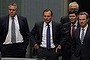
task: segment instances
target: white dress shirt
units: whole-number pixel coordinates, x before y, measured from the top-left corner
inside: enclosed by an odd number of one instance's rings
[[[88,26],[88,23],[84,29],[84,36],[85,36]],[[80,41],[81,39],[82,29],[83,29],[81,26],[80,33]]]
[[[42,37],[42,41],[40,46],[46,48],[47,44],[46,46],[46,36],[47,26],[48,28],[47,23],[44,22],[43,27]],[[53,38],[52,31],[52,21],[49,23],[50,27],[50,36],[51,48],[54,48],[55,46],[53,42]]]
[[[20,32],[20,29],[18,19],[17,15],[16,14],[14,18],[15,24],[16,36],[16,43],[22,43],[23,42],[23,38]],[[11,39],[11,26],[12,20],[10,16],[9,17],[9,26],[7,35],[4,43],[2,44],[12,44]]]
[[[73,25],[75,25],[74,29],[78,29],[77,28],[78,21],[75,21],[77,22]],[[73,29],[72,25],[74,24],[71,24],[71,36],[72,34],[72,27]]]

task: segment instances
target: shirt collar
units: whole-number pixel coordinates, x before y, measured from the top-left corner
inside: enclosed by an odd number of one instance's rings
[[[52,26],[52,21],[48,24],[51,26]],[[44,25],[47,26],[47,24],[48,23],[44,22]]]
[[[15,15],[14,18],[14,20],[17,20],[17,15]],[[9,17],[12,21],[12,17],[10,16]]]
[[[88,24],[83,28],[86,30],[87,30],[88,26]],[[81,29],[83,29],[82,26]]]
[[[78,21],[79,20],[77,20],[74,25],[76,26],[74,27],[77,27]],[[71,22],[71,27],[73,25]]]

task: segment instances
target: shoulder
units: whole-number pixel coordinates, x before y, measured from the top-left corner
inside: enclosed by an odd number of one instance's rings
[[[1,16],[0,19],[10,18],[9,17],[8,15],[7,15],[5,16]]]
[[[52,21],[52,24],[55,25],[61,25],[61,22]]]
[[[0,21],[1,23],[4,22],[9,19],[9,18],[8,14],[7,16],[4,16],[0,17]]]
[[[23,19],[27,19],[27,18],[23,16],[17,15],[18,18]]]
[[[60,29],[64,26],[59,22],[58,22],[52,21],[52,26],[56,29]]]
[[[90,31],[90,27],[89,24],[87,30]]]
[[[44,22],[42,21],[37,21],[39,22],[35,22],[35,26],[39,26],[43,25]]]
[[[63,24],[69,22],[69,16],[68,15],[66,16],[61,17],[60,23],[61,22]]]
[[[39,21],[34,23],[37,25],[39,25],[43,23],[43,21]]]
[[[69,18],[68,14],[67,16],[62,16],[61,19],[69,19]]]
[[[67,26],[72,24],[69,22],[65,23],[64,22],[63,26]]]

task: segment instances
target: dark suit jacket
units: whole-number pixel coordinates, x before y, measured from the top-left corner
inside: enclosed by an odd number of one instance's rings
[[[74,45],[76,46],[74,46],[75,50],[74,49],[74,54],[76,57],[76,58],[80,56],[82,56],[82,60],[90,60],[90,26],[88,26],[88,28],[84,38],[83,44],[81,44],[80,37],[80,28],[78,28],[75,32],[74,40],[75,38],[74,42],[75,40],[74,44],[75,43]]]
[[[65,47],[63,51],[63,54],[62,59],[65,60],[70,60],[71,58],[72,53],[71,48],[73,40],[72,35],[71,38],[68,40],[67,41]],[[66,22],[68,23],[63,24],[65,28],[69,31],[69,32],[71,36],[71,23],[70,22]],[[79,24],[77,24],[77,29],[79,26]]]
[[[71,35],[71,24],[72,23],[68,22],[64,24],[64,26],[69,32]],[[80,26],[78,22],[77,24],[77,28],[81,27]]]
[[[64,46],[66,41],[69,37],[69,33],[65,28],[64,29],[62,25],[53,21],[52,22],[52,31],[53,37],[53,41],[55,45],[56,46],[60,44],[62,46]],[[42,37],[43,25],[44,22],[39,22],[38,23],[37,22],[31,32],[31,34],[37,39],[32,39],[33,44],[37,43],[38,44],[40,45],[42,40]]]
[[[61,24],[63,24],[69,22],[70,22],[69,17],[68,15],[66,16],[61,17],[61,21],[60,19]]]
[[[27,19],[25,17],[19,16],[18,15],[18,19],[20,30],[20,32],[23,37],[24,42],[23,47],[25,47],[26,48],[28,44],[29,38],[29,30],[27,22]],[[0,20],[0,44],[2,45],[5,41],[6,36],[7,36],[9,24],[9,16],[3,16],[5,17],[1,17]]]

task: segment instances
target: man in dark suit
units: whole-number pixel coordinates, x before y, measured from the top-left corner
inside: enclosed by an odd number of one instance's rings
[[[28,44],[29,38],[29,30],[27,22],[27,19],[24,17],[17,15],[17,5],[15,3],[11,3],[8,7],[9,15],[7,16],[1,17],[0,20],[0,39],[1,49],[1,53],[2,57],[15,57],[20,58],[21,57],[25,57],[26,49]]]
[[[53,13],[50,9],[45,9],[43,12],[43,17],[44,21],[39,22],[35,24],[34,28],[32,29],[31,33],[35,38],[37,40],[32,39],[33,44],[35,49],[38,49],[37,53],[37,57],[40,58],[41,58],[45,57],[46,59],[47,60],[58,60],[58,49],[60,49],[61,50],[65,44],[67,42],[65,41],[69,39],[69,32],[64,28],[63,27],[61,24],[57,23],[54,21],[52,21]],[[50,36],[49,35],[48,33],[47,35],[48,27],[50,27]],[[47,40],[48,41],[49,41],[50,45],[49,47],[47,46],[48,44]],[[47,39],[48,35],[49,37],[48,39]]]
[[[73,11],[79,12],[77,11],[79,11],[79,7],[78,3],[74,1],[75,2],[71,2],[69,5],[69,9],[68,12]],[[69,22],[70,22],[69,17],[68,15],[66,16],[61,17],[60,21],[62,25],[63,24]]]
[[[88,13],[84,12],[80,12],[78,19],[79,18],[80,29],[79,27],[76,31],[75,29],[74,42],[73,41],[74,45],[72,45],[74,49],[73,52],[74,52],[72,56],[72,60],[90,60],[90,26],[88,24],[89,17]]]
[[[67,42],[64,49],[63,50],[62,56],[62,60],[71,60],[71,54],[72,56],[71,51],[71,47],[73,40],[73,36],[75,29],[76,29],[80,26],[79,25],[77,17],[77,12],[73,11],[72,12],[68,12],[70,13],[68,14],[70,22],[65,23],[64,26],[69,32],[71,36],[71,39],[67,41]]]

